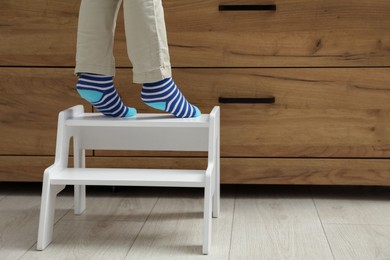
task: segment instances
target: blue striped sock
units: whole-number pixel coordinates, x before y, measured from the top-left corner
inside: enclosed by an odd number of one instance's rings
[[[115,117],[130,117],[136,115],[136,110],[137,109],[125,106],[118,94],[114,85],[112,76],[107,76],[98,74],[88,73],[81,73],[81,74],[77,82],[77,90],[80,96],[92,104],[97,110],[105,115]]]
[[[141,95],[142,101],[146,104],[150,106],[159,110],[165,111],[175,115],[177,117],[183,118],[196,117],[200,116],[201,114],[200,110],[195,106],[190,104],[179,90],[171,77],[156,82],[150,83],[144,83],[142,88]]]

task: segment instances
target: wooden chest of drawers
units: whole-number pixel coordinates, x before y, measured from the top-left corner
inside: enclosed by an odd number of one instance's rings
[[[221,105],[221,183],[316,184],[390,185],[390,2],[362,0],[351,2],[346,0],[334,1],[283,0],[279,1],[253,0],[163,0],[174,79],[184,94],[204,112],[208,113],[214,105]],[[44,168],[53,161],[57,113],[70,106],[81,103],[92,112],[92,107],[80,99],[75,90],[76,79],[73,75],[79,1],[6,1],[0,3],[0,33],[3,39],[0,43],[0,75],[4,80],[0,82],[0,102],[1,114],[0,181],[41,181]],[[89,151],[87,164],[97,167],[159,167],[204,168],[206,164],[205,155],[201,153]],[[131,64],[127,57],[122,15],[121,10],[117,24],[115,50],[117,68],[116,85],[123,99],[141,112],[155,112],[142,104],[139,94],[141,86],[132,83]],[[274,103],[219,103],[221,98],[250,100],[274,97]],[[241,10],[262,8],[275,10]]]

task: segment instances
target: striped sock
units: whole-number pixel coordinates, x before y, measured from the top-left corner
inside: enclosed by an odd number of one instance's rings
[[[77,82],[77,90],[80,96],[92,104],[97,110],[105,115],[115,117],[130,117],[136,115],[136,110],[137,109],[125,106],[118,94],[114,85],[112,76],[107,76],[98,74],[88,73],[81,73],[81,74]]]
[[[196,117],[200,116],[201,114],[200,110],[195,106],[190,104],[179,90],[171,77],[156,82],[150,83],[144,83],[142,88],[141,95],[142,101],[146,104],[156,109],[168,112],[175,115],[177,117],[183,118]]]

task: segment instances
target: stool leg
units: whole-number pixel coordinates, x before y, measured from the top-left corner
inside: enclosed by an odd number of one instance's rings
[[[203,242],[202,253],[204,254],[208,254],[211,244],[211,236],[212,214],[212,198],[211,189],[212,191],[211,182],[211,175],[206,173],[204,200],[204,223],[203,238]]]
[[[55,203],[57,194],[63,189],[65,188],[65,185],[58,185],[60,186],[51,185],[47,177],[44,177],[44,180],[42,193],[40,214],[39,223],[38,233],[37,250],[44,250],[51,242],[53,238],[54,215],[55,213]]]
[[[86,186],[84,185],[74,185],[74,214],[79,215],[83,213],[86,207]]]
[[[218,218],[219,217],[220,209],[220,157],[219,152],[220,154],[219,143],[219,136],[216,141],[217,143],[216,148],[215,168],[214,175],[215,181],[214,183],[215,187],[213,197],[213,216],[214,218]]]
[[[84,185],[74,185],[74,214],[79,215],[83,213],[86,207],[86,186]],[[85,151],[84,149],[80,149],[78,148],[79,144],[78,142],[78,138],[75,138],[74,149],[74,167],[77,168],[85,168]]]

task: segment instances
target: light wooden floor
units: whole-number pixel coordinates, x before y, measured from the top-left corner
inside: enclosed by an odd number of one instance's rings
[[[221,213],[218,219],[213,219],[212,247],[210,254],[206,256],[201,254],[203,214],[203,189],[192,188],[117,187],[114,193],[110,187],[87,187],[87,210],[82,216],[74,216],[72,209],[73,202],[71,187],[62,192],[58,199],[53,243],[45,250],[41,252],[35,251],[40,200],[40,186],[36,184],[25,185],[0,183],[0,259],[135,259],[139,260],[150,259],[257,259],[276,260],[280,259],[307,260],[331,259],[346,260],[390,259],[390,187],[280,186],[245,185],[222,185],[221,196]]]

